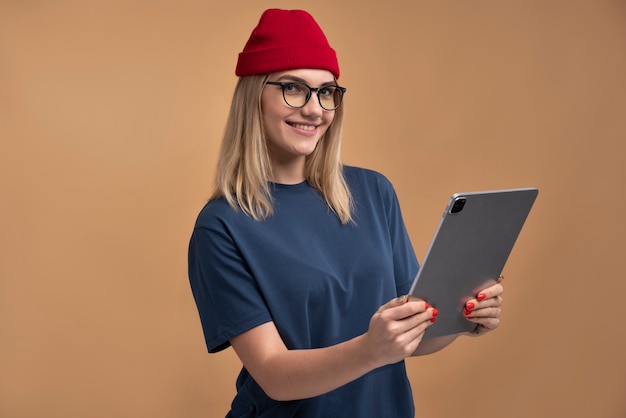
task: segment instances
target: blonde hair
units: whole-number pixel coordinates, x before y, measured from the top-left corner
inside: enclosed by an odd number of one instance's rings
[[[263,220],[273,214],[273,204],[268,181],[271,177],[271,165],[267,149],[261,114],[261,94],[269,75],[256,75],[240,78],[236,86],[218,159],[214,191],[210,200],[224,197],[233,209],[240,209],[256,220]],[[330,209],[335,213],[344,225],[352,220],[353,200],[343,174],[342,164],[340,160],[342,130],[344,110],[343,105],[336,109],[333,121],[311,155],[307,156],[305,166],[305,177],[310,184],[321,193]]]

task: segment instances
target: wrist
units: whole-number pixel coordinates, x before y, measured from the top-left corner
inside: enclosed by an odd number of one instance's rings
[[[365,373],[385,365],[380,363],[380,361],[374,353],[372,349],[372,343],[368,339],[366,334],[362,334],[349,341],[352,343],[352,355],[364,368]]]

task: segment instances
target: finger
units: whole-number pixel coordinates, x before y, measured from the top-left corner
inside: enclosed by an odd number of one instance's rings
[[[495,329],[499,326],[500,322],[500,320],[496,318],[482,318],[484,319],[479,319],[473,322],[477,323],[478,325],[483,327],[487,329],[487,330],[491,330]]]
[[[424,333],[427,328],[433,324],[436,320],[438,313],[437,309],[433,308],[429,308],[423,312],[401,320],[400,321],[404,326],[404,334],[411,340],[420,337]]]
[[[499,283],[497,283],[493,285],[484,289],[477,293],[476,298],[479,302],[480,301],[492,298],[498,296],[502,294],[504,290],[503,286]]]
[[[424,322],[421,322],[399,334],[394,339],[394,344],[402,353],[402,359],[414,353],[421,341],[427,328],[432,324],[429,320]]]
[[[398,297],[393,299],[386,303],[383,307],[387,308],[396,306],[400,306],[405,304],[410,301],[415,302],[423,302],[427,309],[428,305],[424,300],[417,298],[412,297],[409,295],[402,295]]]
[[[378,308],[377,313],[379,313],[388,309],[405,304],[409,299],[409,295],[403,295],[396,298],[392,299],[383,305]]]
[[[430,325],[432,324],[435,310],[431,308],[415,314],[415,309],[420,309],[418,305],[423,305],[423,302],[416,302],[389,308],[373,316],[371,324],[377,324],[376,326],[391,338],[399,343],[405,343],[417,337],[421,333]],[[411,305],[415,305],[411,311]],[[407,310],[410,312],[408,315]]]
[[[471,311],[477,309],[488,307],[501,306],[504,299],[498,295],[497,296],[479,301],[478,299],[470,299],[465,303],[464,307],[464,311]]]
[[[489,299],[486,299],[482,301],[477,301],[473,303],[469,300],[466,304],[466,309],[470,310],[491,307],[498,307],[502,305],[503,299],[501,296],[496,296]]]
[[[428,327],[432,325],[432,323],[429,319],[421,322],[416,326],[408,330],[404,334],[407,340],[412,342],[416,341],[418,344]]]
[[[500,323],[500,318],[492,317],[466,317],[468,321],[472,322],[485,328],[489,330],[492,330],[498,327]]]
[[[486,327],[486,326],[479,324],[478,324],[475,329],[468,334],[469,335],[475,337],[481,336],[490,331],[492,331],[492,329]]]
[[[476,309],[471,311],[469,314],[466,311],[466,318],[469,319],[497,318],[500,318],[501,314],[501,307],[488,307],[486,308]]]
[[[399,304],[403,304],[409,301],[409,295],[407,294],[408,295],[403,295],[396,298],[396,302]]]
[[[393,299],[380,307],[376,312],[380,314],[389,310],[388,315],[392,315],[392,319],[400,319],[417,314],[418,313],[426,311],[429,307],[428,303],[420,299],[415,298],[411,298],[408,296],[402,296]]]

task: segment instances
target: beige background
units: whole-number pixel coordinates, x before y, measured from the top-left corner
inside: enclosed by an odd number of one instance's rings
[[[0,1],[0,417],[60,417],[220,417],[228,410],[239,365],[232,350],[208,356],[186,276],[186,246],[195,217],[209,194],[219,142],[233,88],[236,57],[265,7],[306,8],[316,16],[340,56],[341,83],[348,87],[344,158],[347,163],[378,169],[395,183],[418,258],[423,255],[448,196],[455,191],[532,186],[541,188],[539,198],[505,270],[506,295],[503,327],[482,339],[462,339],[442,353],[407,361],[419,417],[501,417],[626,417],[626,374],[623,297],[626,286],[623,271],[626,201],[623,188],[626,178],[626,4],[622,1],[316,1]]]

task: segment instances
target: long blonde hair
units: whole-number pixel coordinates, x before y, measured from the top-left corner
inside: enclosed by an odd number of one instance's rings
[[[256,220],[263,220],[273,214],[273,205],[268,181],[271,177],[271,165],[267,149],[261,114],[261,94],[269,75],[256,75],[240,78],[236,85],[217,164],[215,188],[210,200],[224,197],[233,209],[240,209]],[[352,220],[353,200],[344,177],[340,157],[344,109],[343,104],[336,109],[333,121],[311,155],[307,156],[305,167],[305,179],[321,193],[330,209],[336,214],[344,225]]]

